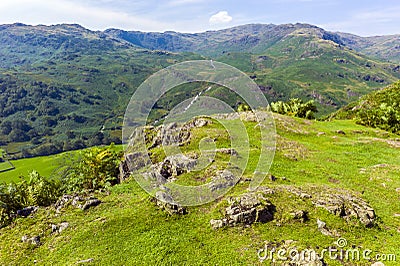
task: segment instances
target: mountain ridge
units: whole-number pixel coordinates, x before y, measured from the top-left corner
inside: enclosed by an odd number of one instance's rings
[[[212,31],[199,34],[163,33],[135,33],[153,47],[140,46],[128,38],[131,33],[118,30],[92,31],[76,24],[63,24],[51,26],[31,26],[17,23],[0,26],[0,117],[0,145],[7,148],[10,154],[40,155],[109,142],[116,139],[120,133],[123,114],[129,99],[140,84],[150,75],[165,67],[188,60],[211,59],[232,65],[244,72],[257,83],[270,102],[295,98],[317,101],[320,116],[326,115],[374,90],[388,85],[400,79],[400,65],[384,60],[376,60],[346,46],[342,37],[309,24],[291,24],[279,25],[251,24],[219,31]],[[158,103],[152,119],[157,120],[162,117],[181,100],[194,95],[204,84],[194,85],[168,95]],[[224,97],[236,109],[240,101],[215,87],[208,96]],[[126,33],[125,39],[118,36]]]

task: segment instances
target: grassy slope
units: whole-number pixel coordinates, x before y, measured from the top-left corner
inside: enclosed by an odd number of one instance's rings
[[[4,182],[8,183],[13,181],[17,182],[20,176],[27,176],[27,174],[33,170],[37,170],[41,175],[46,176],[50,176],[53,172],[55,170],[60,166],[60,160],[62,157],[62,155],[53,155],[49,156],[36,157],[27,159],[13,160],[11,162],[15,167],[15,169],[6,172],[0,173],[0,183]]]
[[[372,110],[379,109],[382,104],[392,107],[398,112],[400,111],[400,105],[398,101],[400,98],[400,81],[390,85],[385,88],[366,95],[342,108],[336,112],[330,115],[331,118],[344,119],[353,119],[358,117],[361,112],[368,110]]]
[[[35,259],[39,265],[71,265],[82,259],[94,258],[94,265],[248,265],[258,265],[257,251],[264,246],[264,241],[297,240],[296,246],[300,248],[325,248],[333,244],[336,239],[322,235],[317,229],[316,220],[320,219],[326,222],[330,229],[336,229],[351,245],[383,253],[393,253],[400,257],[400,220],[392,215],[400,213],[399,194],[394,190],[400,186],[400,166],[399,162],[400,150],[389,145],[387,141],[395,136],[382,131],[361,127],[350,121],[316,122],[277,116],[278,150],[270,172],[278,177],[276,182],[264,181],[264,185],[273,187],[285,185],[308,187],[316,185],[318,190],[324,187],[345,188],[356,192],[369,202],[380,218],[378,227],[368,229],[354,222],[348,223],[324,210],[312,207],[308,201],[297,199],[284,193],[278,193],[270,198],[277,209],[274,221],[264,224],[256,224],[249,228],[227,228],[215,231],[209,226],[209,220],[220,218],[225,203],[221,200],[204,206],[189,208],[189,214],[184,216],[170,216],[156,207],[149,196],[135,182],[127,183],[113,187],[110,194],[98,194],[104,204],[85,212],[74,209],[69,209],[57,216],[52,209],[41,210],[34,219],[17,219],[13,225],[0,230],[0,264],[19,265],[31,265]],[[298,208],[309,209],[310,220],[304,224],[288,219],[289,213]],[[43,245],[33,248],[21,242],[21,236],[41,234]],[[50,224],[68,221],[71,226],[60,234],[51,234]],[[233,189],[232,194],[241,193],[248,184],[239,184]],[[328,265],[341,265],[340,261],[327,261]],[[343,130],[347,135],[338,135],[335,130]],[[254,160],[257,150],[253,149],[251,155]],[[254,124],[248,123],[248,129],[254,129]],[[373,167],[385,163],[388,167]],[[325,135],[317,137],[318,132],[325,132]],[[369,264],[363,260],[360,265]],[[279,178],[284,176],[288,179],[284,180]],[[205,135],[199,131],[198,136]]]
[[[9,161],[15,166],[15,169],[6,172],[0,173],[0,183],[17,182],[21,177],[26,177],[30,172],[34,170],[38,172],[43,176],[49,177],[57,175],[59,169],[67,163],[70,158],[75,156],[79,154],[79,151],[72,151],[48,156],[41,156],[30,158]],[[122,150],[122,145],[114,145],[117,150]]]

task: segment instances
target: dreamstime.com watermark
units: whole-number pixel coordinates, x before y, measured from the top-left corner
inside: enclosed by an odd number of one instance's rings
[[[355,248],[348,246],[347,240],[344,238],[339,238],[335,243],[335,245],[321,250],[309,249],[303,249],[301,250],[295,247],[280,247],[282,248],[270,247],[267,243],[263,249],[258,250],[257,255],[260,261],[281,261],[297,263],[298,262],[311,262],[326,259],[335,260],[339,260],[344,262],[369,261],[396,262],[398,257],[394,254],[377,253],[372,250],[368,249]]]

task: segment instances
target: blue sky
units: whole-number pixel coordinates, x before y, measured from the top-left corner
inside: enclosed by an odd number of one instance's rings
[[[0,0],[0,24],[19,22],[36,25],[40,24],[77,23],[94,30],[102,30],[113,27],[129,30],[154,31],[164,31],[171,30],[185,32],[197,32],[220,29],[243,24],[254,23],[270,23],[277,24],[303,22],[316,25],[328,30],[347,32],[364,36],[394,34],[400,34],[400,28],[398,21],[400,17],[400,0],[385,0],[377,1],[365,0],[361,1],[345,0],[235,0],[228,1],[216,0],[166,0],[162,1],[148,0]]]

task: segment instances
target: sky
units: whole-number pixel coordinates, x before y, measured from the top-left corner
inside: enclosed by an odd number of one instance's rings
[[[400,17],[400,1],[395,0],[289,0],[197,0],[59,0],[0,0],[0,24],[8,24],[18,22],[33,25],[43,24],[48,25],[64,23],[76,23],[93,30],[104,30],[108,28],[116,28],[128,30],[153,31],[162,32],[167,31],[192,32],[202,32],[208,30],[216,30],[249,23],[280,24],[301,22],[316,25],[328,30],[346,32],[364,36],[400,34],[400,27],[398,21]]]

